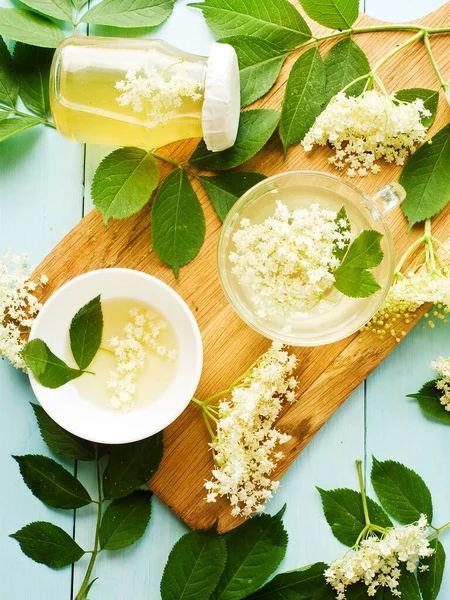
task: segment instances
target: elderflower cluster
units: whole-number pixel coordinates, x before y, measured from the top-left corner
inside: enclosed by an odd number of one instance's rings
[[[178,353],[174,348],[170,350],[165,346],[161,344],[159,339],[162,331],[167,328],[167,323],[150,311],[142,311],[135,307],[130,310],[131,321],[126,324],[124,331],[126,337],[122,339],[115,337],[108,342],[113,350],[117,361],[117,367],[110,372],[107,386],[113,392],[109,402],[113,408],[128,411],[134,407],[134,396],[136,392],[136,382],[139,372],[144,366],[148,348],[161,356],[175,361]]]
[[[345,600],[347,588],[359,580],[367,586],[367,596],[374,597],[380,587],[388,588],[393,597],[401,597],[401,592],[397,589],[401,572],[401,563],[405,563],[407,571],[414,572],[419,564],[421,558],[429,557],[434,551],[430,546],[428,537],[429,533],[426,515],[421,515],[419,521],[415,524],[389,529],[382,538],[371,536],[363,540],[354,552],[347,554],[333,563],[325,572],[325,579],[337,593],[336,600]]]
[[[177,111],[185,100],[190,98],[195,102],[202,98],[204,90],[204,83],[196,80],[189,76],[185,69],[179,68],[175,74],[166,77],[151,65],[144,69],[142,76],[131,70],[127,72],[125,80],[118,81],[114,87],[122,93],[116,99],[117,103],[123,107],[131,106],[134,112],[141,112],[146,111],[147,118],[155,125],[167,123],[169,119],[176,116]]]
[[[405,331],[398,332],[396,328],[397,322],[401,319],[408,323],[417,316],[416,312],[423,304],[433,304],[437,307],[433,310],[433,316],[445,322],[447,314],[450,310],[450,279],[448,269],[444,268],[441,270],[410,272],[406,274],[396,273],[396,278],[382,307],[367,325],[363,329],[376,333],[383,339],[387,331],[399,341],[405,335]],[[434,329],[434,322],[430,319],[427,323]],[[426,318],[430,315],[426,313]]]
[[[214,454],[215,467],[212,473],[213,479],[205,483],[208,502],[215,502],[218,496],[228,497],[232,507],[232,515],[248,516],[254,512],[264,511],[266,501],[270,499],[279,486],[279,481],[272,481],[270,476],[283,454],[277,447],[290,440],[291,436],[282,433],[273,426],[285,400],[292,403],[295,399],[296,378],[292,376],[296,363],[296,357],[287,353],[279,343],[273,343],[270,349],[266,352],[243,380],[233,390],[229,399],[221,401],[218,407],[217,428],[216,435],[210,445]]]
[[[440,378],[436,382],[436,387],[441,393],[440,402],[445,408],[445,410],[450,411],[450,357],[448,358],[439,357],[434,361],[430,364],[430,368],[435,369]]]
[[[380,168],[376,161],[382,159],[389,163],[403,165],[409,154],[414,152],[416,145],[424,141],[426,129],[422,122],[422,118],[431,114],[424,106],[423,100],[419,99],[409,103],[396,100],[393,94],[389,96],[371,89],[356,97],[347,97],[344,92],[338,93],[318,117],[302,142],[304,149],[309,152],[316,145],[324,146],[329,144],[335,149],[335,155],[328,160],[339,169],[345,169],[350,178],[357,175],[364,176],[369,172],[378,173]]]
[[[248,219],[242,219],[240,227],[233,236],[235,251],[230,254],[229,259],[234,265],[232,271],[241,285],[249,291],[250,299],[258,317],[262,319],[268,319],[277,316],[287,317],[298,316],[319,304],[335,280],[332,273],[340,264],[334,253],[335,245],[340,248],[344,248],[352,235],[346,230],[347,222],[343,219],[336,222],[337,212],[322,208],[316,202],[305,208],[298,208],[290,211],[284,203],[277,201],[275,213],[261,223],[252,224]]]
[[[0,262],[0,356],[7,359],[15,368],[25,370],[26,366],[21,354],[25,342],[23,338],[29,331],[36,316],[42,306],[33,293],[39,285],[45,285],[48,281],[46,276],[42,275],[37,283],[29,279],[31,270],[27,265],[27,256],[14,256],[8,251]]]

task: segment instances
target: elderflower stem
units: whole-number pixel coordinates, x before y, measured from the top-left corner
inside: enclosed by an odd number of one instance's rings
[[[157,153],[152,150],[150,150],[151,153],[153,157],[160,160],[173,165],[177,167],[178,168],[182,168],[183,163],[181,163],[172,159],[168,158],[168,157]]]
[[[436,534],[438,536],[444,531],[450,528],[450,522],[449,522],[444,525],[438,528],[435,528]]]
[[[425,36],[425,30],[420,30],[415,35],[411,37],[403,43],[397,46],[390,52],[380,59],[372,69],[372,74],[375,74],[377,70],[391,58],[415,41]]]
[[[424,44],[430,61],[437,78],[442,88],[445,89],[446,83],[443,79],[431,49],[430,41],[429,36],[430,35],[427,31],[424,36]]]
[[[358,475],[358,477],[362,499],[363,508],[366,526],[373,527],[371,524],[368,509],[364,483],[362,469],[362,461],[357,459],[356,464]]]
[[[99,546],[99,538],[102,513],[102,506],[103,502],[101,482],[100,466],[98,454],[96,450],[96,467],[97,475],[98,501],[98,507],[94,546],[85,576],[75,600],[82,600],[87,590],[95,563],[97,557],[100,551]]]
[[[411,255],[420,245],[426,241],[426,235],[423,235],[415,242],[409,246],[409,247],[403,255],[400,260],[395,269],[395,272],[398,273],[400,272],[403,266],[406,261]]]

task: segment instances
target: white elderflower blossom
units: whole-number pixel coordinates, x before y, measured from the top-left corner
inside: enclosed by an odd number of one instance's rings
[[[212,472],[213,478],[205,483],[208,502],[215,502],[218,495],[228,497],[232,507],[232,515],[248,516],[254,512],[263,512],[266,502],[278,488],[280,482],[271,480],[271,475],[282,456],[279,446],[290,440],[290,436],[279,431],[273,426],[285,400],[292,403],[295,399],[296,380],[292,375],[296,362],[295,356],[284,351],[281,344],[275,343],[271,347],[233,390],[229,399],[222,400],[217,408],[217,429],[215,437],[210,445],[214,454],[215,467]]]
[[[284,203],[277,201],[275,213],[261,223],[251,224],[248,219],[242,219],[240,227],[233,236],[235,251],[230,254],[229,259],[234,264],[232,271],[240,282],[250,293],[250,298],[258,318],[266,319],[276,316],[288,317],[299,316],[319,304],[335,280],[332,273],[340,264],[334,253],[334,246],[343,247],[351,239],[344,220],[340,223],[335,222],[337,212],[322,208],[317,203],[290,211]]]
[[[41,305],[33,293],[39,285],[45,285],[48,281],[46,276],[42,275],[38,282],[31,281],[29,277],[32,270],[27,265],[27,255],[19,256],[14,256],[8,251],[0,262],[0,356],[7,359],[15,368],[26,370],[26,365],[20,353],[25,345],[24,335],[28,334],[34,320],[40,309]]]
[[[202,98],[204,90],[204,83],[196,80],[189,76],[185,69],[181,67],[171,76],[169,72],[170,67],[161,73],[151,66],[147,66],[143,71],[143,75],[139,75],[133,70],[127,71],[125,80],[118,81],[114,87],[122,93],[115,99],[121,107],[131,106],[134,112],[141,112],[146,111],[147,118],[152,121],[153,125],[163,124],[176,115],[177,110],[181,107],[184,100],[190,99],[196,102]]]
[[[436,371],[440,378],[436,382],[436,387],[441,393],[440,401],[447,411],[450,411],[450,357],[446,358],[440,357],[433,361],[429,366]]]
[[[167,323],[159,318],[151,311],[142,311],[133,307],[130,311],[131,320],[124,327],[125,338],[120,340],[116,337],[112,338],[109,343],[117,359],[117,367],[111,371],[107,386],[113,392],[109,402],[114,409],[131,410],[134,406],[134,396],[136,392],[136,381],[140,370],[144,367],[148,348],[157,354],[170,360],[176,360],[177,353],[175,349],[169,349],[160,343],[159,339],[162,331],[167,327]]]
[[[394,93],[389,96],[371,89],[356,97],[347,97],[343,91],[334,96],[324,111],[320,114],[302,142],[304,149],[309,152],[316,145],[324,146],[329,144],[335,149],[335,155],[328,160],[337,168],[345,169],[348,176],[365,176],[369,172],[378,173],[380,168],[376,161],[382,159],[389,163],[403,165],[409,154],[414,152],[416,145],[424,141],[427,128],[422,124],[422,118],[431,114],[424,106],[423,100],[419,99],[409,103],[396,100]]]
[[[403,563],[408,571],[414,572],[418,566],[421,558],[429,557],[434,551],[430,546],[428,537],[429,531],[426,515],[421,515],[420,520],[415,524],[389,529],[382,538],[370,536],[362,541],[354,552],[346,554],[343,558],[336,560],[325,572],[325,578],[335,591],[337,600],[345,600],[347,588],[353,584],[360,581],[367,586],[367,595],[372,598],[380,587],[388,588],[393,597],[401,597],[401,592],[397,589],[401,572],[401,563]]]

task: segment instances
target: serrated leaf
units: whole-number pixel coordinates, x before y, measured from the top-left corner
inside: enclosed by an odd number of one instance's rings
[[[102,160],[96,171],[92,182],[91,191],[94,206],[100,210],[104,218],[105,226],[110,217],[121,219],[127,218],[142,209],[148,202],[159,181],[159,167],[151,153],[141,149],[132,147],[116,149]]]
[[[301,55],[293,65],[286,86],[286,91],[282,105],[280,124],[280,136],[284,149],[285,156],[289,148],[293,144],[302,140],[314,123],[317,116],[321,113],[326,97],[326,75],[324,63],[317,48],[312,48]]]
[[[82,439],[68,432],[61,427],[50,418],[41,406],[31,403],[34,412],[37,420],[41,435],[44,441],[51,450],[59,455],[69,459],[89,461],[95,460],[96,456],[96,451],[93,443]]]
[[[71,368],[54,354],[51,351],[45,342],[39,339],[34,339],[26,343],[21,353],[27,366],[32,372],[37,381],[45,387],[55,389],[82,375],[83,371]]]
[[[273,134],[280,118],[280,114],[276,111],[269,109],[254,109],[241,112],[239,127],[235,144],[229,149],[218,152],[214,152],[208,151],[203,139],[199,144],[189,159],[190,163],[200,168],[207,170],[229,170],[242,164],[251,158],[263,147]]]
[[[79,368],[83,370],[87,368],[93,360],[99,349],[102,341],[103,329],[103,317],[100,294],[86,304],[76,313],[71,322],[69,333],[70,335],[70,345],[73,357]]]
[[[381,288],[369,270],[379,265],[383,258],[383,252],[380,243],[382,234],[375,230],[363,230],[359,236],[352,243],[348,251],[341,264],[333,273],[335,279],[334,286],[342,293],[350,297],[366,298],[377,291]]]
[[[335,223],[337,226],[337,232],[342,235],[349,235],[351,231],[351,225],[344,205],[338,212],[335,219]],[[349,238],[347,241],[342,241],[339,247],[335,241],[333,247],[333,253],[336,258],[341,261],[345,255],[348,249],[350,243]]]
[[[411,228],[415,223],[421,222],[432,217],[442,210],[450,200],[450,123],[434,135],[429,141],[424,143],[410,158],[403,169],[399,182],[404,188],[406,192],[406,197],[401,206]]]
[[[174,5],[174,0],[103,0],[89,10],[82,16],[81,21],[87,23],[105,25],[124,28],[147,27],[159,25],[167,19],[172,12]]]
[[[3,39],[0,36],[0,102],[7,105],[12,108],[14,108],[17,100],[19,89],[19,83],[14,62]]]
[[[346,595],[346,600],[367,600],[368,597],[367,592],[367,586],[361,582],[356,583],[349,586],[345,593]],[[377,593],[374,597],[378,600],[382,600],[377,596],[386,588],[379,588]],[[388,591],[389,596],[392,598],[392,594]],[[333,599],[335,600],[335,594]],[[388,600],[387,596],[385,600]]]
[[[423,479],[417,473],[398,462],[390,460],[380,462],[373,457],[371,477],[373,487],[384,509],[401,524],[408,524],[419,520],[421,514],[425,514],[431,524],[433,514],[431,494]]]
[[[46,118],[50,111],[49,88],[49,77],[51,64],[54,52],[50,49],[44,48],[38,48],[17,42],[15,46],[14,53],[14,62],[16,66],[20,84],[20,96],[26,107],[40,116]]]
[[[431,127],[435,119],[437,111],[439,99],[439,92],[431,89],[417,88],[409,88],[407,89],[400,90],[395,93],[395,98],[403,102],[412,102],[418,99],[423,100],[425,108],[430,111],[431,115],[429,116],[423,116],[421,120],[424,126],[427,128]]]
[[[64,38],[63,32],[50,20],[45,17],[33,12],[24,9],[8,8],[0,8],[0,35],[13,40],[40,47],[56,48]]]
[[[216,587],[224,570],[227,559],[227,552],[224,539],[213,530],[205,531],[188,531],[172,548],[163,573],[160,590],[162,600],[208,600]]]
[[[418,393],[412,394],[408,394],[407,397],[417,399],[420,407],[424,414],[430,417],[438,420],[446,424],[450,424],[450,412],[446,410],[445,406],[440,402],[442,391],[436,387],[437,379],[426,382],[421,388]]]
[[[247,597],[246,600],[311,600],[316,597],[315,595],[320,592],[325,585],[324,571],[329,567],[325,563],[320,562],[292,571],[280,574],[275,577],[267,584],[259,590]],[[335,597],[330,588],[331,598]]]
[[[356,79],[370,72],[370,64],[365,54],[358,44],[348,37],[340,41],[333,46],[327,54],[324,61],[326,73],[326,100],[328,101],[335,95]],[[347,88],[344,93],[348,96],[357,96],[361,94],[368,80],[364,79]]]
[[[200,176],[200,180],[205,189],[218,216],[223,221],[231,208],[244,192],[266,178],[266,176],[262,174],[254,172],[232,172],[217,176]]]
[[[188,263],[197,255],[203,244],[205,236],[205,219],[202,207],[187,175],[183,170],[177,169],[165,178],[157,193],[152,209],[152,226],[151,231],[153,248],[157,257],[171,267],[176,278],[178,278],[179,268]]]
[[[225,569],[217,587],[211,596],[211,600],[240,600],[246,596],[258,590],[275,570],[285,556],[287,544],[287,534],[282,523],[284,508],[274,517],[267,514],[255,516],[231,532],[226,541],[228,557]]]
[[[287,56],[286,50],[276,45],[258,37],[246,36],[234,36],[222,39],[219,41],[232,45],[237,54],[239,63],[240,77],[241,106],[246,107],[267,93],[275,83],[285,60]]]
[[[163,454],[163,436],[161,432],[151,437],[137,442],[126,444],[116,445],[112,447],[108,463],[103,476],[103,488],[105,499],[116,499],[121,498],[131,493],[147,483],[158,468]]]
[[[422,600],[435,600],[438,596],[442,582],[446,559],[446,554],[443,545],[437,538],[431,541],[430,545],[435,551],[431,556],[421,559],[421,564],[429,568],[426,570],[419,570],[417,574],[419,587],[422,595]]]
[[[222,37],[240,35],[256,36],[261,39],[287,49],[292,48],[311,38],[311,31],[302,16],[288,0],[277,0],[277,2],[262,2],[258,0],[207,0],[201,3],[192,3],[188,5],[201,9],[208,25],[215,35]]]
[[[151,500],[152,494],[150,491],[138,490],[123,498],[113,501],[107,508],[102,517],[101,526],[99,535],[100,547],[104,550],[118,550],[130,546],[143,536],[151,516]]]
[[[23,456],[13,456],[19,465],[20,471],[25,483],[36,497],[46,504],[55,508],[68,509],[73,509],[82,507],[92,502],[88,493],[82,484],[70,473],[54,460],[45,456],[37,455],[25,455]]]
[[[328,28],[341,30],[350,28],[359,16],[359,0],[320,0],[320,3],[316,0],[300,0],[301,5],[309,17],[318,23]]]
[[[318,488],[321,498],[325,517],[335,536],[339,541],[347,546],[352,547],[355,543],[359,535],[366,525],[361,494],[353,490],[346,488],[341,488],[333,490],[325,490]],[[367,500],[369,515],[372,524],[382,527],[391,527],[392,523],[387,515],[377,503],[368,497]]]
[[[41,120],[37,117],[29,116],[14,116],[14,117],[2,119],[0,121],[0,142],[5,140],[18,134],[37,125],[41,124]]]
[[[65,21],[72,22],[73,12],[71,0],[20,0],[26,5],[46,15]]]
[[[59,527],[47,522],[40,521],[29,524],[10,536],[18,541],[22,550],[25,554],[36,562],[44,564],[50,568],[57,569],[67,566],[79,560],[85,553],[79,545],[63,530]]]

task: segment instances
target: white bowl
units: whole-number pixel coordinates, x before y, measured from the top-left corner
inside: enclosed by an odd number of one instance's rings
[[[102,300],[126,298],[147,303],[163,315],[173,328],[178,340],[178,356],[174,378],[162,394],[147,405],[139,406],[129,412],[125,412],[102,406],[82,396],[73,381],[57,389],[46,388],[39,384],[31,372],[29,376],[33,391],[44,409],[55,422],[68,431],[84,439],[107,444],[128,443],[146,438],[162,430],[176,419],[188,405],[195,392],[201,375],[203,356],[201,335],[194,316],[185,302],[174,290],[157,278],[141,272],[129,269],[109,268],[90,272],[75,278],[58,289],[44,305],[32,326],[30,339],[39,338],[45,341],[52,351],[61,358],[66,357],[69,340],[69,329],[72,318],[81,307],[100,293]],[[69,366],[76,366],[74,362]]]

